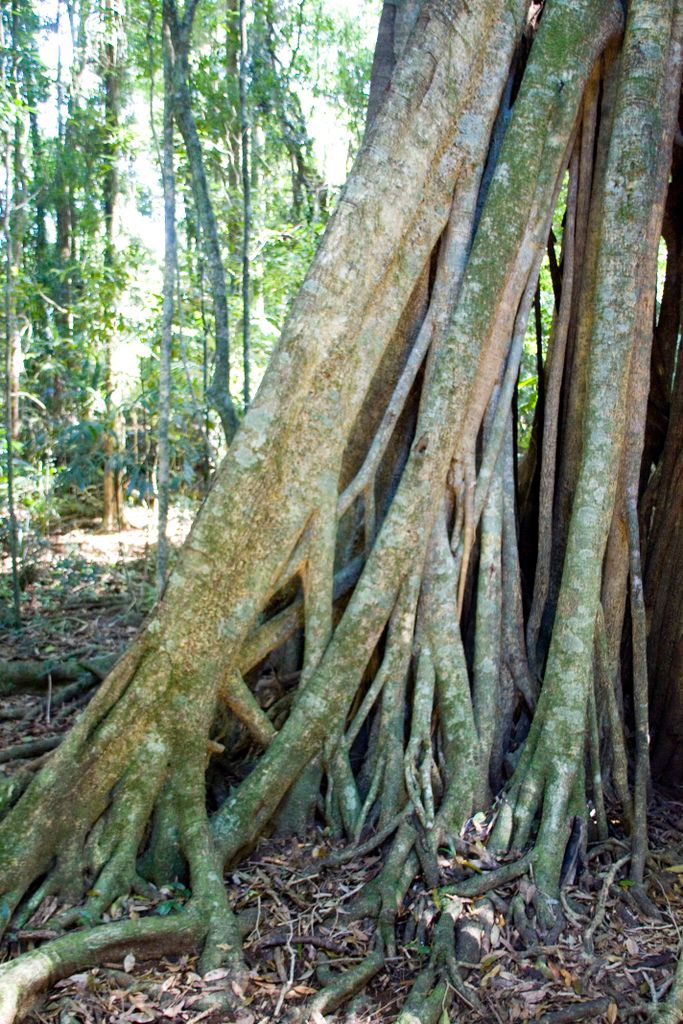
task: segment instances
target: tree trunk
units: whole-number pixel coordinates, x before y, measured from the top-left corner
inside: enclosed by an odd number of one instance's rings
[[[158,524],[156,575],[157,596],[161,596],[166,582],[168,559],[167,523],[169,500],[169,429],[171,394],[171,367],[173,340],[174,295],[177,261],[174,150],[173,71],[172,44],[169,27],[162,12],[162,37],[164,86],[162,176],[163,180],[165,237],[162,322],[159,380],[159,432],[157,466]]]
[[[173,46],[174,105],[175,117],[184,142],[191,175],[194,199],[206,256],[214,310],[215,354],[213,379],[207,393],[220,418],[226,441],[231,442],[237,428],[238,420],[230,394],[230,353],[227,296],[224,269],[217,224],[204,167],[201,145],[192,109],[190,90],[189,51],[194,14],[198,0],[187,0],[181,17],[178,12],[175,0],[166,0],[165,18],[170,27]]]
[[[21,34],[21,8],[19,0],[14,0],[12,7],[12,76],[10,86],[10,94],[15,107],[13,122],[12,157],[12,176],[11,232],[6,236],[10,249],[10,273],[13,279],[13,285],[10,291],[10,311],[8,316],[9,344],[7,369],[10,409],[11,439],[17,440],[21,431],[20,406],[20,379],[23,369],[22,333],[18,306],[19,280],[22,268],[25,238],[28,226],[28,210],[27,174],[25,165],[28,124],[27,98],[22,93],[20,66],[22,53]],[[7,189],[9,194],[10,185],[8,178]]]
[[[491,812],[490,856],[501,858],[496,869],[457,884],[468,898],[533,871],[535,926],[542,937],[554,923],[569,832],[590,827],[588,801],[603,809],[601,754],[614,752],[609,764],[633,813],[633,864],[642,864],[647,757],[638,525],[633,505],[644,433],[657,258],[681,82],[683,11],[675,0],[632,0],[625,28],[619,0],[547,0],[540,21],[525,0],[493,0],[487,5],[427,0],[413,25],[396,18],[388,47],[386,8],[374,81],[380,90],[356,164],[292,310],[263,382],[221,468],[152,617],[74,728],[0,825],[1,883],[8,919],[21,922],[54,893],[76,908],[59,923],[98,919],[127,888],[186,876],[193,895],[176,919],[101,926],[73,933],[1,969],[0,1022],[11,1021],[37,987],[126,944],[166,949],[175,925],[180,940],[201,947],[203,970],[222,962],[241,974],[239,934],[220,877],[220,864],[233,864],[270,826],[290,830],[324,809],[327,824],[352,842],[385,843],[382,868],[354,909],[378,920],[372,949],[364,962],[314,995],[304,1015],[316,1020],[379,971],[393,944],[399,906],[417,874],[430,889],[442,883],[438,852],[456,843],[473,810]],[[538,511],[520,527],[512,411],[524,337],[553,220],[567,173],[566,219],[540,434]],[[635,794],[629,788],[604,601],[608,566],[616,565],[624,608],[629,563],[635,640],[632,694],[638,733]],[[209,818],[205,808],[205,766],[217,704],[227,709],[237,737],[263,750],[247,775]],[[430,965],[417,981],[404,1020],[425,1005],[441,1010],[462,980],[453,959],[455,900],[434,921]],[[299,682],[284,721],[265,712],[256,696],[262,667],[290,657],[295,649]],[[604,556],[618,517],[631,526],[628,543]],[[520,573],[521,544],[540,553],[535,580]],[[654,544],[646,533],[645,599]],[[553,508],[564,516],[554,534],[546,533]],[[657,491],[657,510],[668,508],[669,492]],[[303,629],[303,644],[286,646]]]
[[[122,65],[119,51],[122,37],[121,14],[114,0],[107,0],[104,13],[106,40],[104,48],[105,126],[107,136],[105,146],[108,167],[105,174],[103,191],[105,239],[104,251],[105,295],[106,308],[103,315],[106,327],[104,382],[105,386],[106,416],[104,443],[103,497],[103,529],[108,532],[122,529],[124,525],[123,506],[123,475],[121,459],[125,449],[125,427],[118,400],[114,358],[116,343],[116,278],[118,274],[116,244],[120,184],[118,167],[120,144],[118,136],[120,129],[120,98]]]
[[[4,334],[5,362],[4,427],[6,454],[7,498],[12,587],[12,612],[14,624],[18,626],[21,621],[21,599],[19,575],[19,547],[14,485],[14,464],[13,441],[15,436],[13,414],[14,410],[13,339],[16,332],[14,324],[15,319],[13,250],[11,220],[12,194],[12,148],[7,133],[5,139],[5,158],[4,167],[5,187],[3,201],[3,229],[5,248],[4,314],[5,326]]]
[[[8,127],[4,134],[5,150],[4,167],[3,228],[5,251],[4,316],[5,370],[4,406],[9,548],[11,563],[12,597],[12,615],[15,626],[21,622],[21,602],[19,572],[19,537],[14,484],[14,442],[18,439],[21,428],[19,400],[20,376],[23,366],[18,295],[22,265],[24,237],[27,225],[25,203],[27,199],[24,160],[26,110],[20,87],[19,67],[21,54],[20,41],[20,9],[17,0],[11,6],[11,61],[8,80],[3,66],[0,83],[15,106],[13,122],[8,118]]]
[[[239,25],[240,47],[239,77],[241,161],[243,221],[242,250],[242,297],[243,301],[242,332],[243,338],[244,408],[248,408],[251,396],[250,387],[250,261],[251,215],[250,146],[250,135],[249,114],[247,102],[247,67],[248,47],[246,13],[246,0],[239,0]]]

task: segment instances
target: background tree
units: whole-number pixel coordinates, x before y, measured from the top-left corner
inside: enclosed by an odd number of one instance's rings
[[[19,55],[23,159],[26,188],[23,271],[13,291],[19,310],[23,362],[21,430],[14,440],[19,524],[19,573],[29,572],[47,532],[85,509],[113,525],[124,503],[153,502],[156,493],[157,431],[162,292],[160,247],[162,207],[158,178],[161,166],[153,135],[161,136],[161,7],[110,9],[103,5],[60,1],[42,22],[31,4],[19,5],[22,38],[4,56],[9,97],[13,55]],[[179,136],[175,141],[178,249],[176,335],[173,380],[175,403],[169,422],[169,486],[171,494],[195,502],[204,494],[224,443],[219,419],[209,400],[216,365],[214,316],[189,165]],[[237,65],[233,82],[226,54],[239,55],[237,15],[208,2],[200,9],[195,45],[188,56],[188,75],[209,193],[217,214],[219,254],[226,273],[225,305],[237,345],[242,343],[241,295],[243,211]],[[292,216],[290,157],[281,140],[279,124],[261,119],[259,144],[251,158],[258,232],[253,238],[259,259],[250,364],[253,382],[258,384],[281,323],[329,213],[322,209],[308,221]],[[322,8],[317,5],[296,27],[273,11],[273,53],[286,54],[294,27],[298,33],[298,64],[290,70],[296,88],[313,103],[320,83],[325,82],[325,101],[357,121],[364,102],[362,88],[348,98],[334,68],[322,72],[315,38]],[[326,15],[329,38],[345,31],[351,68],[366,61],[360,29],[350,38],[346,21]],[[235,362],[232,381],[223,380],[234,396],[243,390],[242,362]],[[244,56],[247,101],[260,70]],[[7,41],[12,34],[10,7],[4,25]],[[113,498],[104,510],[104,481]]]
[[[103,524],[106,531],[123,526],[123,485],[121,467],[114,464],[116,452],[125,447],[125,431],[120,410],[114,407],[115,382],[113,365],[116,325],[118,320],[115,299],[118,275],[117,241],[120,195],[119,167],[120,153],[121,111],[123,27],[123,12],[118,8],[117,0],[106,0],[103,11],[103,38],[102,68],[105,126],[104,155],[106,162],[103,184],[104,229],[103,273],[105,288],[104,295],[106,306],[104,310],[105,336],[104,364],[106,413],[105,458],[103,489]]]
[[[156,580],[157,593],[160,597],[165,585],[168,563],[168,547],[167,528],[169,497],[170,454],[169,449],[169,427],[171,396],[171,365],[173,346],[174,297],[177,268],[177,247],[175,191],[173,79],[173,57],[171,33],[169,24],[163,18],[162,24],[163,74],[164,89],[163,106],[163,161],[162,168],[164,203],[164,228],[165,234],[162,321],[159,381],[159,430],[157,480],[158,492],[158,522]]]

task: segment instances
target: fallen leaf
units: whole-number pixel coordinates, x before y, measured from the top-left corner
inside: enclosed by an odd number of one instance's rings
[[[547,994],[546,989],[535,989],[537,990],[527,991],[520,993],[522,997],[527,1004],[534,1005],[541,1002],[546,998]]]
[[[172,1020],[177,1020],[179,1012],[182,1011],[185,1005],[185,999],[181,999],[180,1001],[175,1002],[163,1010],[164,1016]]]
[[[210,982],[226,978],[230,974],[229,970],[222,968],[219,968],[208,971],[203,977],[204,982]]]

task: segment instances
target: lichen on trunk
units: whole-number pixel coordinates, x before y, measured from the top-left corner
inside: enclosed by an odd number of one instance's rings
[[[442,885],[439,851],[456,849],[464,823],[477,810],[495,820],[488,856],[521,855],[456,887],[468,898],[533,871],[540,934],[555,922],[562,861],[572,823],[590,818],[590,797],[604,839],[603,781],[612,778],[634,832],[634,859],[642,861],[646,735],[641,546],[647,602],[649,573],[665,556],[658,508],[651,550],[636,517],[648,391],[633,368],[647,365],[654,305],[657,246],[664,211],[681,79],[681,12],[673,0],[632,0],[625,28],[618,0],[547,0],[540,22],[524,0],[471,5],[459,0],[426,0],[404,45],[413,18],[383,16],[367,136],[266,374],[151,618],[56,752],[0,822],[0,885],[5,926],[27,921],[49,895],[62,903],[54,922],[65,934],[44,948],[0,968],[0,1023],[13,1021],[40,987],[127,944],[165,952],[176,940],[203,949],[203,969],[226,963],[236,977],[242,969],[239,931],[220,876],[270,829],[291,832],[321,819],[354,850],[384,846],[383,869],[358,897],[356,912],[377,918],[374,945],[364,962],[322,988],[302,1015],[330,1012],[381,971],[393,948],[397,913],[416,874],[431,888]],[[548,357],[536,474],[537,515],[519,516],[515,393],[526,329],[555,212],[562,202],[566,212],[555,324]],[[453,900],[434,921],[431,957],[400,1020],[435,1019],[455,990],[476,1006],[477,996],[464,985],[453,949],[459,903]],[[625,598],[608,594],[607,565],[626,588],[629,550],[617,533],[629,510],[634,632],[633,698],[640,738],[635,801],[629,791],[612,633],[621,639]],[[121,894],[180,877],[192,891],[185,908],[166,921],[144,920],[139,928],[97,923]],[[253,763],[244,779],[207,811],[207,762],[218,753],[208,778],[249,749]],[[266,667],[296,681],[291,691],[262,708],[258,689]],[[674,487],[679,427],[674,397],[661,495]],[[372,258],[359,259],[358,238],[372,236]],[[516,921],[531,928],[523,906]]]

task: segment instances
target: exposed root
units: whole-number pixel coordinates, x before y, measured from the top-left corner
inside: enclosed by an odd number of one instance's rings
[[[593,951],[593,943],[595,932],[602,923],[604,919],[606,908],[606,904],[610,889],[620,869],[631,859],[630,854],[614,862],[610,868],[604,880],[601,892],[593,919],[584,934],[583,942],[584,948],[587,954],[591,955]]]
[[[404,1007],[397,1019],[397,1024],[435,1024],[448,1011],[452,997],[447,980],[435,981],[435,970],[430,966],[418,976]]]
[[[77,971],[97,964],[105,957],[124,956],[132,952],[137,956],[155,958],[195,947],[201,935],[201,918],[188,912],[175,918],[118,922],[63,936],[0,967],[0,1024],[13,1024],[27,1012],[33,1001],[43,990],[57,981]]]
[[[486,872],[479,875],[475,875],[464,881],[447,887],[443,890],[465,898],[475,898],[481,896],[526,874],[533,861],[533,853],[527,853],[522,857],[491,871]]]
[[[364,988],[383,967],[385,960],[384,951],[380,943],[374,951],[358,964],[346,970],[328,981],[296,1018],[302,1022],[315,1021],[317,1016],[327,1012],[332,1012],[351,998],[355,993]]]
[[[665,1002],[653,1010],[653,1024],[679,1024],[683,1016],[683,956],[679,956],[677,968],[671,989]]]

